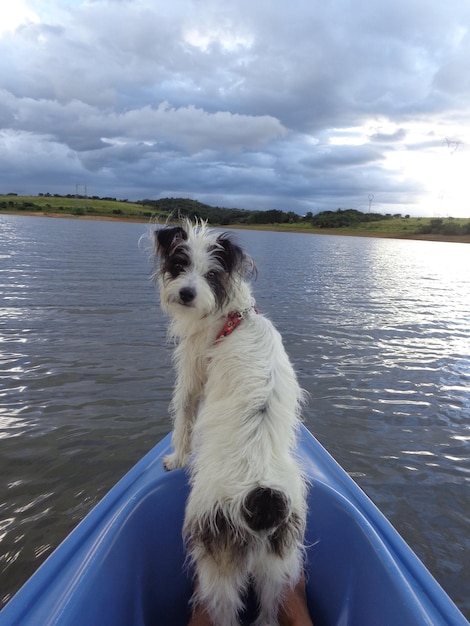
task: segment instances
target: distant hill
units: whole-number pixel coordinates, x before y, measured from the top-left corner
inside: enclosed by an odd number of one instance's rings
[[[227,225],[246,224],[275,224],[296,223],[305,221],[305,218],[293,212],[286,212],[278,210],[255,211],[232,208],[214,207],[195,200],[182,198],[166,198],[157,200],[144,200],[139,202],[144,206],[153,208],[156,213],[170,215],[175,217],[179,216],[193,218],[197,217],[213,224]]]
[[[196,200],[184,198],[164,198],[156,200],[144,200],[137,202],[144,206],[152,209],[160,215],[187,217],[192,219],[197,218],[205,220],[213,224],[220,224],[224,225],[242,223],[247,223],[253,212],[248,210],[223,208],[224,207],[214,207],[200,202]]]
[[[336,211],[324,211],[312,216],[311,224],[315,228],[341,228],[354,226],[360,224],[381,221],[396,218],[401,218],[402,216],[398,214],[394,216],[390,214],[385,215],[377,213],[364,213],[354,209],[349,209],[345,210],[339,209]]]
[[[63,196],[59,194],[40,194],[36,196],[20,196],[13,193],[0,195],[0,210],[15,211],[47,214],[56,213],[65,215],[106,217],[119,216],[125,218],[145,218],[159,217],[159,219],[186,217],[206,220],[211,224],[226,225],[247,224],[281,224],[305,222],[305,218],[293,212],[286,212],[279,210],[255,211],[233,208],[215,207],[205,204],[193,199],[181,198],[146,199],[135,202],[108,197],[89,196],[68,194]]]
[[[398,214],[364,213],[354,209],[343,209],[322,211],[314,215],[310,212],[303,216],[292,212],[275,209],[262,211],[246,210],[234,208],[215,207],[192,199],[182,198],[145,199],[135,202],[108,197],[51,194],[47,193],[34,196],[20,196],[14,193],[0,194],[0,212],[15,212],[44,215],[71,215],[79,217],[101,217],[108,218],[150,220],[158,219],[162,223],[168,219],[176,219],[180,217],[197,218],[205,220],[214,225],[257,227],[270,226],[284,230],[312,232],[329,231],[345,234],[361,234],[378,236],[409,237],[415,236],[448,237],[451,241],[458,237],[467,242],[470,235],[470,220],[462,218],[412,218]]]

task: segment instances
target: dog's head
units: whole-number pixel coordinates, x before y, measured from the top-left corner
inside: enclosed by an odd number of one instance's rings
[[[218,234],[208,229],[205,223],[193,224],[188,219],[180,226],[163,228],[156,231],[155,235],[157,255],[160,261],[159,275],[160,279],[161,303],[163,309],[173,316],[181,314],[193,314],[199,319],[221,310],[225,307],[232,308],[238,305],[236,301],[238,289],[248,275],[255,271],[253,262],[228,233]]]

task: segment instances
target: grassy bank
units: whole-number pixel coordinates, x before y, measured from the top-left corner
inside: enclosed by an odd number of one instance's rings
[[[100,198],[89,198],[69,196],[26,196],[0,195],[0,213],[4,213],[56,217],[72,217],[86,219],[105,219],[139,221],[147,222],[153,219],[164,223],[169,213],[161,210],[153,211],[150,207],[137,203]],[[470,220],[458,218],[447,218],[440,220],[433,218],[398,218],[387,219],[345,227],[333,228],[314,228],[307,222],[275,224],[231,224],[227,227],[267,230],[275,230],[300,233],[411,239],[470,243],[470,233],[452,234],[452,231],[462,231]]]
[[[326,235],[337,235],[348,236],[405,239],[470,243],[470,234],[456,235],[421,231],[431,229],[431,218],[407,218],[403,219],[385,220],[368,224],[362,224],[350,227],[330,228],[313,228],[301,223],[295,224],[249,225],[237,225],[232,227],[237,228],[255,230],[277,230],[285,232],[293,232]],[[452,219],[452,223],[459,225],[467,224],[469,219]]]
[[[141,204],[111,199],[78,197],[70,196],[22,196],[0,195],[0,212],[34,215],[74,217],[113,218],[149,220],[155,213]]]

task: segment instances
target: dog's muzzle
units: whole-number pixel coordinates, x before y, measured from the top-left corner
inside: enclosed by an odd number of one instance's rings
[[[180,291],[179,293],[179,297],[180,303],[184,305],[188,305],[194,300],[196,296],[196,292],[193,288],[189,287],[183,287]]]

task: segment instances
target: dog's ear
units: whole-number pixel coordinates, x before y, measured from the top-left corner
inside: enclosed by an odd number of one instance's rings
[[[155,231],[155,237],[157,253],[162,257],[169,256],[176,245],[181,241],[187,241],[188,236],[185,230],[179,226],[177,227],[166,227],[159,230]]]
[[[227,273],[231,274],[237,272],[244,276],[255,272],[255,268],[253,260],[249,257],[239,245],[235,243],[229,233],[223,233],[216,240],[217,247],[214,251],[214,255]]]

